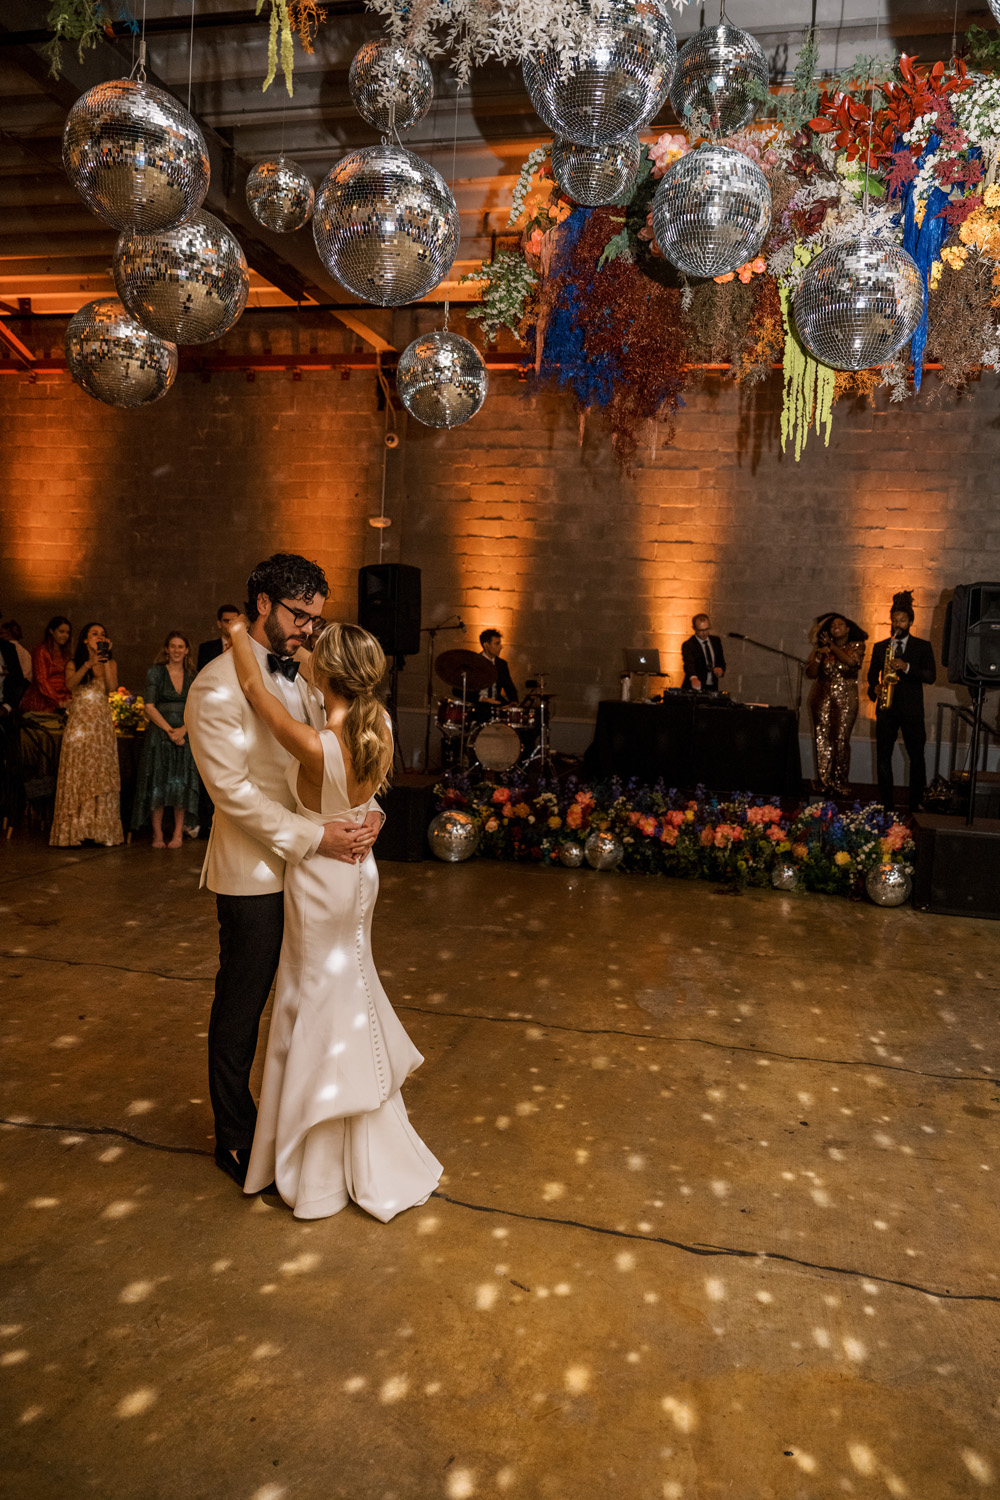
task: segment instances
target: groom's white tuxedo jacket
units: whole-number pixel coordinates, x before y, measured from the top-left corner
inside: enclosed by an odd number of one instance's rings
[[[257,895],[282,891],[285,865],[296,865],[318,847],[324,827],[298,815],[286,773],[293,759],[257,717],[239,685],[232,652],[228,650],[201,669],[189,691],[184,719],[195,762],[216,808],[200,883],[216,893],[227,895]],[[304,720],[320,729],[324,721],[319,697],[300,677],[289,687],[292,700],[298,695]],[[271,675],[263,669],[265,685],[283,702],[287,699]],[[260,659],[267,654],[253,643]]]

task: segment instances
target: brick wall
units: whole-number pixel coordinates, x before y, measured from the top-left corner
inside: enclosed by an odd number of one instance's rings
[[[569,399],[506,373],[493,373],[489,400],[475,421],[453,432],[435,432],[397,415],[402,443],[387,459],[384,558],[422,568],[425,625],[461,611],[467,634],[440,636],[439,647],[469,644],[487,624],[503,629],[515,681],[545,671],[561,719],[590,721],[600,698],[617,695],[623,645],[657,645],[676,684],[680,680],[679,647],[695,610],[707,608],[719,633],[735,630],[804,657],[810,621],[821,609],[842,609],[882,636],[893,590],[914,588],[918,632],[940,644],[945,604],[955,583],[1000,576],[1000,515],[995,498],[1000,433],[993,422],[998,380],[989,375],[962,400],[940,396],[931,375],[919,400],[885,410],[839,405],[828,450],[814,435],[798,466],[778,452],[779,378],[748,396],[716,376],[688,394],[673,446],[642,449],[634,478],[622,476],[597,418],[580,423]],[[168,629],[180,626],[198,640],[212,632],[217,602],[241,598],[248,567],[277,547],[302,551],[324,564],[331,583],[330,613],[354,617],[357,567],[378,559],[379,535],[366,522],[380,507],[385,419],[371,374],[314,374],[181,376],[170,396],[144,412],[121,413],[92,402],[65,377],[0,380],[0,522],[5,542],[1,608],[20,619],[30,646],[51,613],[103,618],[116,642],[123,681],[136,686]],[[244,319],[225,347],[341,350],[353,337],[331,321],[288,329],[276,318]],[[789,684],[778,657],[729,641],[730,689],[747,700],[789,702]],[[403,705],[416,710],[423,702],[425,661],[411,660],[401,679]],[[398,348],[416,331],[412,314],[398,319]],[[931,697],[955,701],[957,692],[942,681]]]

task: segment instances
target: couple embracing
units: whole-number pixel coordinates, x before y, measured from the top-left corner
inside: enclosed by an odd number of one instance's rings
[[[231,628],[232,648],[207,665],[191,685],[185,717],[191,748],[216,810],[201,880],[216,894],[220,933],[220,959],[209,1031],[209,1079],[216,1134],[215,1162],[250,1194],[274,1185],[298,1218],[322,1218],[338,1212],[351,1199],[383,1222],[428,1198],[443,1170],[409,1123],[399,1089],[422,1060],[385,996],[371,956],[371,924],[379,883],[372,847],[384,817],[374,797],[387,782],[393,756],[390,722],[376,693],[386,668],[381,646],[357,625],[328,624],[320,614],[329,589],[321,568],[294,554],[276,554],[257,566],[248,580],[246,615]],[[249,1087],[260,1017],[277,977],[258,1114]]]

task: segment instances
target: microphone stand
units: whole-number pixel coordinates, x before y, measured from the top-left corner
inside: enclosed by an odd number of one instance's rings
[[[464,624],[459,616],[449,618],[435,627],[423,627],[420,633],[426,633],[428,637],[427,672],[425,696],[425,709],[426,719],[423,762],[423,770],[426,775],[429,769],[429,750],[432,714],[433,714],[433,665],[436,635],[442,631],[464,629]]]
[[[786,661],[794,662],[797,667],[797,681],[794,706],[797,728],[799,723],[803,688],[803,677],[806,664],[806,660],[795,655],[740,633],[728,632],[727,638],[739,640],[782,658]]]

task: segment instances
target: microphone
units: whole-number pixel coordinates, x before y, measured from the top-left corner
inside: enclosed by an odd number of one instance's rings
[[[727,637],[733,639],[744,640],[748,638],[743,634],[730,631],[731,632],[727,632]]]

